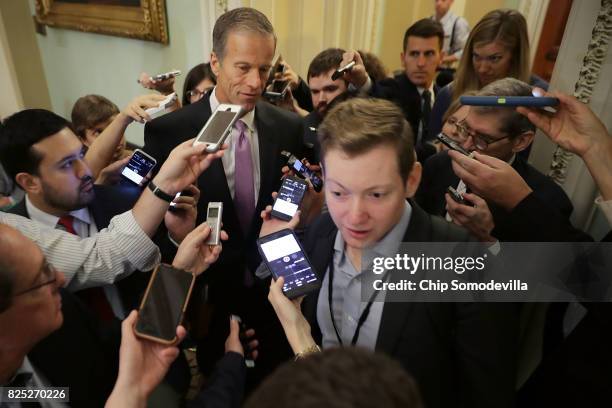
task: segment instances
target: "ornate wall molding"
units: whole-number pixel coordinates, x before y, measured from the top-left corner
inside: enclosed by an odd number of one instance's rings
[[[589,103],[594,90],[600,76],[601,68],[607,54],[610,38],[612,35],[612,0],[601,0],[601,7],[592,31],[592,38],[588,45],[588,49],[579,72],[579,77],[575,85],[574,96],[584,103]],[[575,155],[557,146],[551,162],[549,174],[554,180],[560,184],[565,183],[569,164]]]

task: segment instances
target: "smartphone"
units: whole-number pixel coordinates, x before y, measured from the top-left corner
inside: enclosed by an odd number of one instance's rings
[[[210,234],[205,244],[212,245],[219,245],[220,243],[221,220],[222,220],[223,202],[209,202],[207,209],[207,218],[205,222],[208,224],[211,229]]]
[[[276,100],[280,100],[284,98],[286,93],[289,88],[289,81],[274,79],[272,83],[271,89],[266,91],[264,95],[267,99]]]
[[[247,328],[245,324],[239,316],[232,314],[231,319],[237,321],[240,327],[239,338],[244,351],[245,357],[245,364],[247,368],[254,368],[255,364],[254,359],[250,358],[251,354],[251,350],[248,344],[249,343],[246,334]]]
[[[138,317],[134,329],[137,336],[165,344],[173,344],[176,340],[176,327],[180,325],[191,294],[195,279],[195,275],[161,263],[153,272],[139,309]]]
[[[471,206],[471,203],[467,202],[463,197],[462,194],[457,191],[454,187],[448,185],[447,190],[447,191],[453,200],[459,204]]]
[[[169,94],[166,98],[159,103],[157,107],[154,107],[146,109],[145,112],[153,119],[160,116],[164,114],[166,109],[167,109],[174,104],[177,98],[177,94],[173,92],[173,93]]]
[[[559,105],[559,99],[554,97],[519,96],[460,96],[460,103],[463,105],[478,106],[506,106],[513,107],[517,106],[540,107],[551,107]]]
[[[146,153],[140,149],[136,149],[121,174],[124,177],[141,187],[145,178],[156,165],[156,159]]]
[[[312,171],[296,157],[288,151],[282,151],[280,155],[287,157],[287,165],[298,174],[304,178],[309,179],[312,184],[315,191],[320,192],[323,186],[323,181]]]
[[[281,74],[284,72],[285,68],[284,64],[282,62],[282,55],[279,55],[276,60],[271,70],[270,69],[270,73],[266,82],[266,87],[270,85],[274,80],[276,78],[276,74],[281,73]]]
[[[231,133],[232,128],[234,124],[243,114],[241,105],[220,104],[195,138],[194,144],[207,144],[206,151],[210,153],[213,153],[219,150],[226,139]]]
[[[171,78],[177,77],[181,74],[181,70],[175,70],[159,74],[152,77],[151,78],[152,82],[153,80],[157,81],[164,80]]]
[[[457,151],[467,156],[470,156],[470,152],[469,152],[462,147],[459,143],[453,140],[443,133],[439,133],[436,137],[442,143],[448,147],[449,149]]]
[[[285,279],[283,290],[284,294],[290,299],[298,297],[315,290],[320,287],[320,282],[294,232],[289,229],[284,229],[275,233],[262,237],[257,240],[258,249],[264,261],[275,279],[281,276]]]
[[[276,218],[286,221],[289,221],[296,213],[307,190],[307,183],[296,177],[288,176],[284,178],[273,205],[271,215]]]
[[[356,63],[354,62],[356,61],[352,61],[345,65],[345,66],[338,69],[333,73],[331,77],[332,81],[334,81],[341,77],[344,73],[345,72],[350,71]]]

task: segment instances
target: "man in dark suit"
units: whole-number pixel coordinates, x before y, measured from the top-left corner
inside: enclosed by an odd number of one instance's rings
[[[410,123],[415,139],[415,146],[418,160],[422,162],[436,151],[430,143],[435,139],[435,135],[429,134],[428,129],[430,114],[438,88],[434,81],[437,67],[441,64],[443,54],[442,49],[444,38],[444,32],[442,26],[437,22],[430,19],[423,19],[416,22],[407,29],[404,36],[402,51],[400,55],[404,72],[378,82],[372,82],[368,76],[359,53],[355,51],[345,53],[341,66],[355,60],[356,64],[345,76],[348,81],[361,91],[367,92],[372,96],[392,101],[402,108],[406,120]]]
[[[208,301],[215,306],[212,331],[219,341],[217,349],[222,353],[229,312],[240,315],[250,327],[254,327],[261,342],[261,356],[257,370],[266,365],[265,359],[276,355],[273,344],[279,330],[269,329],[272,311],[265,299],[266,289],[253,287],[253,272],[261,260],[254,242],[261,225],[260,213],[272,200],[271,193],[278,190],[286,160],[280,153],[285,150],[302,157],[302,124],[299,116],[260,100],[275,53],[276,38],[272,26],[264,14],[252,8],[239,8],[228,11],[218,19],[213,30],[213,51],[211,55],[211,67],[217,78],[217,86],[198,102],[150,122],[145,127],[145,150],[161,163],[174,146],[195,136],[220,103],[241,105],[245,112],[227,140],[227,148],[221,160],[215,162],[197,181],[202,192],[198,207],[198,222],[204,221],[208,202],[223,202],[223,226],[229,236],[219,260],[205,275],[204,279],[208,281]],[[195,311],[203,291],[203,281],[197,284],[190,308]],[[200,358],[203,364],[214,359]],[[191,319],[201,322],[201,318]]]
[[[419,185],[421,166],[415,159],[411,131],[399,108],[387,101],[356,98],[340,104],[330,112],[319,129],[325,182],[325,197],[329,212],[307,227],[303,245],[322,283],[320,290],[306,296],[302,304],[302,309],[311,326],[314,338],[323,348],[354,345],[386,353],[397,359],[417,379],[427,407],[468,406],[513,406],[517,314],[514,306],[471,303],[444,303],[388,302],[379,298],[365,302],[362,298],[368,267],[361,261],[373,255],[391,258],[399,253],[401,242],[458,242],[471,240],[467,231],[428,215],[410,200]],[[282,222],[267,217],[260,234],[265,235],[288,225]],[[288,226],[296,226],[296,217]]]
[[[510,163],[531,188],[536,196],[549,206],[564,216],[569,217],[573,209],[571,202],[560,186],[537,170],[517,154],[531,145],[535,132],[535,126],[525,117],[519,114],[513,108],[485,107],[471,107],[468,115],[458,126],[459,136],[463,137],[462,147],[468,151],[475,151]],[[446,190],[450,186],[464,194],[467,190],[466,185],[454,173],[449,156],[445,152],[434,156],[427,160],[424,166],[423,180],[416,196],[417,202],[430,214],[445,216],[447,204]],[[493,96],[497,95],[516,96],[531,96],[531,86],[513,78],[507,78],[490,83],[477,94],[481,96]],[[509,232],[504,230],[502,221],[507,213],[493,203],[489,204],[495,225],[494,236],[500,240],[507,240]],[[477,224],[480,220],[474,219],[469,221]],[[446,219],[451,220],[453,214],[449,214]]]

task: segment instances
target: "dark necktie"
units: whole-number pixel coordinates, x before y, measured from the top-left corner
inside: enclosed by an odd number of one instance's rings
[[[431,112],[431,95],[430,91],[426,89],[423,92],[421,96],[422,98],[422,108],[421,117],[422,131],[421,138],[418,142],[423,142],[428,140],[428,128]]]
[[[77,293],[81,300],[89,306],[102,321],[107,322],[114,320],[114,314],[110,305],[105,295],[103,288],[99,287],[94,287],[78,291]],[[58,227],[74,235],[78,235],[74,228],[74,217],[70,215],[64,215],[58,221]]]
[[[234,202],[241,227],[245,237],[249,229],[255,210],[255,204],[253,170],[253,162],[249,138],[247,133],[248,129],[245,123],[240,119],[235,126],[238,130],[239,134],[235,149],[235,187]]]

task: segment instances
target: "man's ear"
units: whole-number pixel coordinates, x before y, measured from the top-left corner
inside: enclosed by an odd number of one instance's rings
[[[401,65],[404,69],[405,67],[405,53],[403,50],[400,54]]]
[[[535,134],[533,131],[528,131],[523,133],[517,137],[513,141],[513,147],[512,151],[515,153],[525,150],[532,142],[534,138]]]
[[[18,185],[27,193],[36,194],[40,193],[41,189],[41,185],[39,177],[33,175],[25,172],[20,172],[15,176],[15,180]]]
[[[220,67],[220,61],[217,56],[215,52],[211,52],[210,61],[211,70],[212,70],[216,77],[219,75]]]
[[[412,198],[415,194],[420,184],[421,179],[422,175],[422,166],[420,162],[416,161],[415,162],[407,178],[405,186],[405,198]]]

